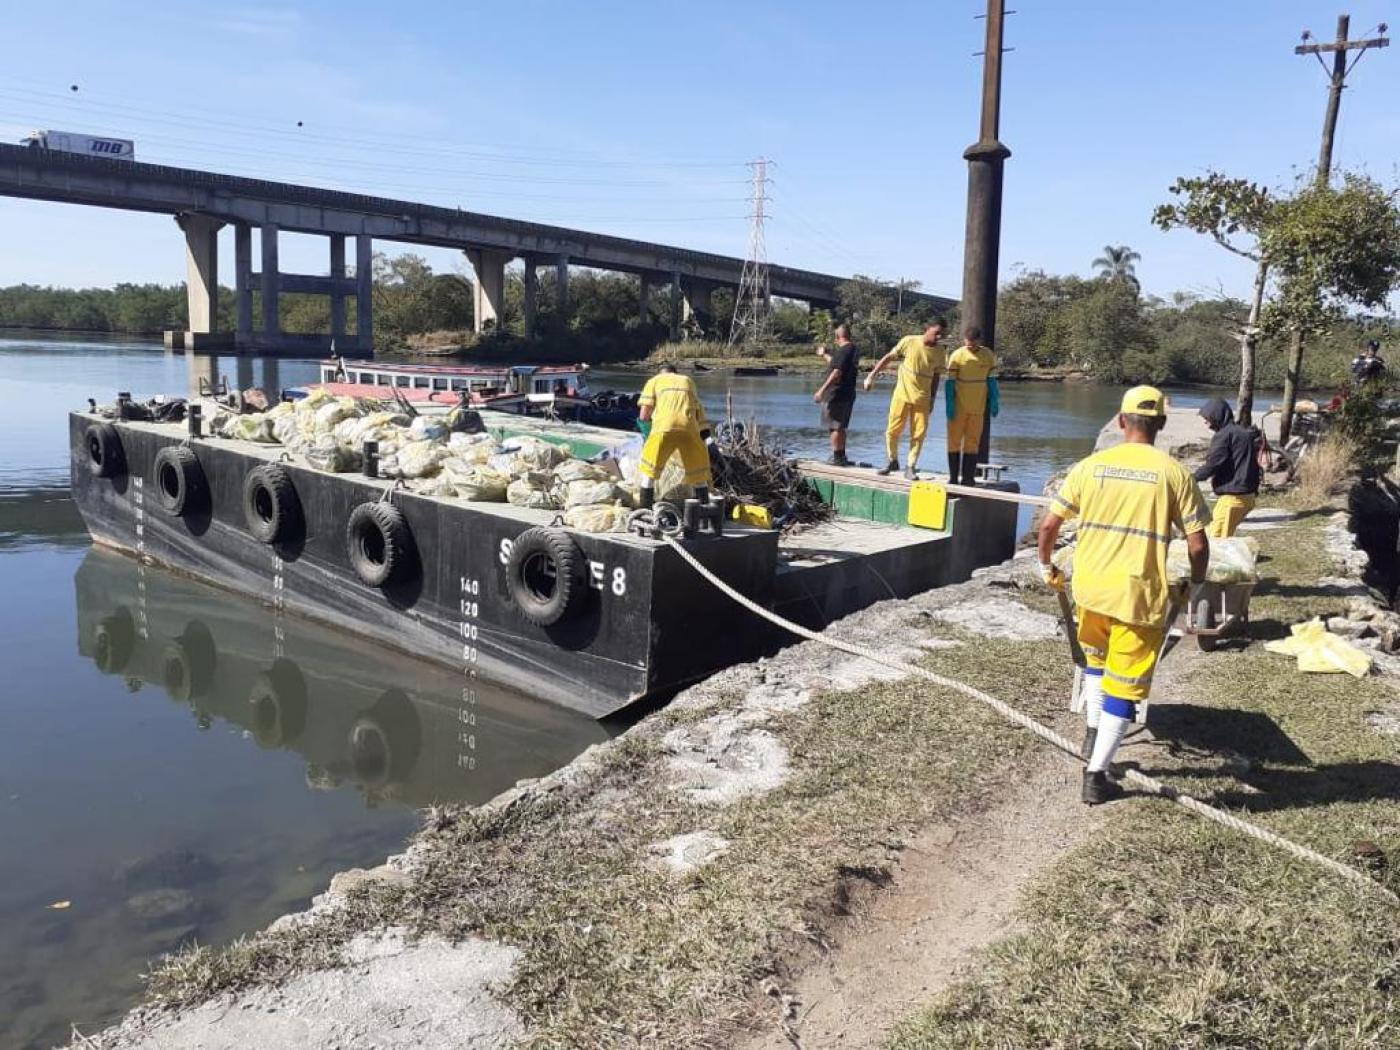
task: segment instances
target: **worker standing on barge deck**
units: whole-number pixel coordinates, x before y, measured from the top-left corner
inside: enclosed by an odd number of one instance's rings
[[[948,382],[944,385],[948,424],[947,441],[950,482],[970,486],[975,484],[977,459],[985,418],[995,418],[999,412],[999,394],[995,356],[991,348],[980,345],[981,329],[975,326],[965,329],[963,345],[948,356],[946,367]]]
[[[947,355],[938,345],[944,330],[942,319],[931,322],[922,335],[908,335],[875,364],[864,383],[866,392],[872,390],[876,377],[890,364],[899,360],[895,390],[891,398],[886,430],[887,464],[877,474],[888,475],[898,470],[898,444],[906,426],[910,429],[909,452],[903,475],[910,480],[916,480],[919,459],[927,430],[932,404],[936,396],[939,377],[946,369]]]
[[[1138,386],[1123,395],[1118,422],[1124,434],[1123,443],[1091,455],[1074,466],[1051,505],[1039,531],[1038,548],[1042,578],[1050,588],[1063,591],[1066,579],[1051,559],[1063,521],[1080,519],[1071,581],[1078,614],[1077,636],[1087,662],[1082,685],[1086,723],[1082,800],[1092,806],[1120,796],[1121,788],[1106,775],[1128,725],[1136,719],[1137,705],[1147,699],[1166,628],[1171,582],[1167,574],[1167,555],[1174,528],[1185,534],[1193,587],[1204,581],[1210,555],[1206,531],[1211,517],[1191,472],[1153,445],[1166,419],[1164,395],[1154,387]]]
[[[639,465],[640,475],[640,504],[643,508],[653,506],[655,485],[672,455],[678,453],[681,458],[687,484],[694,487],[696,499],[707,503],[711,481],[711,465],[708,445],[710,436],[704,408],[692,379],[677,373],[674,365],[667,363],[645,385],[639,398],[640,426],[645,438]]]

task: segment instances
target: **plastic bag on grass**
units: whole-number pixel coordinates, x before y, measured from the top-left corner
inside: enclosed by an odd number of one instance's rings
[[[570,508],[563,513],[563,520],[567,526],[583,531],[595,533],[626,532],[626,524],[630,511],[625,507],[618,504],[595,504]]]
[[[1268,652],[1297,657],[1297,671],[1307,673],[1346,673],[1358,678],[1366,677],[1372,662],[1371,656],[1339,636],[1327,631],[1320,618],[1291,626],[1291,635],[1288,639],[1266,642],[1265,648]]]

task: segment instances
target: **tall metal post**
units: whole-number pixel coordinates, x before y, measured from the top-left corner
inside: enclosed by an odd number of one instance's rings
[[[981,330],[983,343],[994,348],[1004,164],[1011,151],[999,140],[999,122],[1005,0],[988,0],[984,59],[980,138],[963,153],[969,165],[969,175],[961,317],[963,328],[976,327]],[[985,464],[989,455],[990,419],[988,415],[984,420],[977,461]]]

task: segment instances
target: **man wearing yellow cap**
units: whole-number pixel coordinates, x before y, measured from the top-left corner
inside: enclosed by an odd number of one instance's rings
[[[1073,595],[1078,609],[1078,637],[1086,658],[1083,692],[1086,722],[1082,800],[1091,805],[1110,801],[1122,791],[1106,774],[1127,727],[1136,718],[1136,704],[1147,699],[1166,627],[1165,618],[1170,603],[1167,553],[1174,529],[1185,535],[1193,585],[1203,582],[1208,565],[1210,513],[1190,471],[1153,445],[1167,417],[1164,394],[1150,386],[1138,386],[1123,395],[1118,420],[1124,442],[1087,457],[1072,468],[1041,525],[1038,546],[1042,577],[1052,589],[1064,590],[1065,579],[1051,559],[1063,521],[1079,518],[1072,578]]]
[[[903,476],[912,480],[917,479],[917,467],[927,430],[932,403],[937,391],[938,379],[946,365],[946,353],[938,345],[944,329],[943,320],[937,319],[928,325],[923,334],[906,336],[874,365],[863,385],[867,392],[872,389],[877,376],[894,361],[899,361],[895,391],[892,396],[888,415],[886,437],[888,460],[886,466],[876,473],[886,476],[899,469],[898,447],[904,428],[910,428],[909,453]]]

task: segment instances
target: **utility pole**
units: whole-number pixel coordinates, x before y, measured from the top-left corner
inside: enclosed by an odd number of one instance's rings
[[[1378,28],[1381,35],[1373,38],[1354,40],[1349,39],[1349,15],[1343,14],[1338,17],[1336,40],[1328,44],[1314,42],[1310,31],[1305,30],[1302,35],[1303,43],[1294,48],[1296,55],[1314,55],[1329,77],[1329,96],[1324,119],[1315,184],[1323,188],[1329,184],[1335,135],[1342,95],[1347,77],[1368,49],[1387,47],[1390,41],[1383,35],[1388,27],[1383,22]],[[1285,374],[1284,406],[1280,421],[1280,443],[1287,441],[1291,432],[1304,348],[1303,331],[1295,329],[1292,334]],[[1322,56],[1327,53],[1333,54],[1330,71]],[[1348,60],[1353,51],[1356,55]]]
[[[728,345],[732,348],[740,343],[762,340],[768,333],[771,301],[764,226],[768,200],[767,187],[771,181],[767,175],[768,160],[762,157],[747,163],[754,174],[750,198],[751,214],[750,248],[741,275],[740,285],[737,292]]]
[[[1004,163],[1011,151],[999,140],[999,125],[1005,0],[987,0],[980,134],[978,141],[965,151],[969,174],[961,316],[963,328],[980,327],[984,344],[994,347]],[[978,462],[986,462],[989,453],[990,417],[985,421],[978,454]]]

